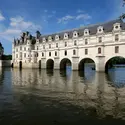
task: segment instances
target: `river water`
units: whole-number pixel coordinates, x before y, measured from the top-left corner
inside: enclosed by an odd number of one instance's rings
[[[52,70],[25,69],[20,70],[18,69],[4,68],[6,69],[0,69],[0,124],[13,125],[39,125],[37,124],[45,125],[74,124],[78,125],[82,123],[98,122],[105,123],[109,122],[116,123],[116,122],[120,123],[125,120],[125,68],[118,68],[110,69],[108,74],[102,73],[98,73],[93,70],[92,71],[90,67],[86,67],[85,70],[80,72],[76,71],[71,71],[70,68],[66,71]]]

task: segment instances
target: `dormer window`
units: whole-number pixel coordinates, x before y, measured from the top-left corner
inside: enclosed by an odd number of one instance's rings
[[[46,42],[46,38],[43,38],[43,42]]]
[[[37,38],[36,42],[39,43],[39,40]]]
[[[87,35],[89,35],[89,29],[85,29],[84,32],[85,37]]]
[[[68,39],[68,34],[66,32],[64,35],[64,39]]]
[[[50,35],[48,38],[49,41],[52,41],[52,37]]]
[[[103,27],[101,26],[100,25],[97,29],[97,33],[103,33]]]
[[[115,23],[114,26],[113,30],[116,31],[120,30],[121,29],[120,24],[121,23]]]
[[[55,37],[55,40],[59,40],[59,36],[57,34]]]
[[[73,37],[78,37],[78,34],[75,30],[73,33]]]

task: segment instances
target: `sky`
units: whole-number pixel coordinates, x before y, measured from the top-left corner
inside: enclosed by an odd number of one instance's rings
[[[69,29],[76,28],[87,25],[99,23],[116,19],[123,13],[125,12],[125,7],[122,7],[122,0],[0,0],[0,41],[3,45],[5,53],[6,54],[11,54],[12,52],[12,43],[14,38],[19,38],[22,32],[28,31],[33,35],[35,35],[35,33],[38,29],[40,31],[42,35],[47,34],[49,34]]]

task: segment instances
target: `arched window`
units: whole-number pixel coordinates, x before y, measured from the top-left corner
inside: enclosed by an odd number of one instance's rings
[[[64,39],[68,39],[68,34],[66,32],[64,35]]]
[[[102,41],[102,37],[99,37],[98,40],[99,43],[103,42]]]
[[[75,39],[74,41],[74,46],[78,45],[77,44],[77,41]]]
[[[67,42],[65,42],[65,48],[67,46]]]
[[[89,54],[88,53],[88,49],[85,49],[85,55]]]
[[[36,57],[38,57],[38,53],[37,52]]]
[[[55,40],[59,40],[59,36],[57,34],[55,37]]]
[[[74,31],[73,33],[73,37],[77,37],[78,35],[77,31]]]
[[[115,53],[119,53],[119,46],[115,46]]]
[[[51,52],[49,52],[49,56],[51,56]]]
[[[89,29],[85,29],[84,31],[84,35],[89,35]]]
[[[43,45],[43,49],[45,49],[45,45]]]
[[[85,39],[85,45],[89,44],[88,43],[88,39]]]
[[[101,48],[98,48],[98,54],[101,54]]]
[[[42,53],[42,57],[44,57],[44,53]]]
[[[76,55],[76,50],[73,50],[73,55]]]
[[[51,48],[51,44],[49,44],[49,48]]]
[[[67,51],[66,49],[64,55],[66,56],[67,55]]]
[[[57,56],[57,52],[55,50],[55,56]]]
[[[119,41],[119,35],[117,33],[115,36],[115,41]]]
[[[58,43],[56,43],[56,48],[58,48]]]

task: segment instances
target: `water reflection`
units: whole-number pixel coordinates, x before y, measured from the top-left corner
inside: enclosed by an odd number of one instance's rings
[[[91,70],[88,66],[85,71],[80,71],[82,72],[68,70],[64,71],[54,70],[48,70],[26,69],[21,70],[15,69],[4,69],[0,71],[0,82],[1,80],[0,89],[0,94],[1,92],[0,99],[0,119],[6,116],[4,113],[2,116],[2,112],[7,111],[5,112],[10,112],[10,110],[15,110],[11,112],[11,117],[17,117],[14,112],[17,111],[20,119],[23,119],[24,117],[31,116],[31,110],[36,115],[44,110],[44,114],[38,114],[43,116],[48,115],[47,113],[51,111],[52,114],[56,111],[60,114],[60,109],[62,113],[69,112],[69,107],[67,108],[63,105],[60,104],[70,105],[70,109],[73,105],[77,107],[81,106],[80,110],[83,110],[82,114],[85,118],[92,119],[96,117],[98,119],[108,119],[106,118],[115,119],[125,119],[125,107],[124,109],[125,101],[125,80],[124,73],[125,75],[125,70],[121,69],[110,70],[109,74],[101,73],[97,73]],[[56,110],[57,106],[59,110]],[[50,111],[46,110],[50,108]],[[48,117],[48,121],[49,119],[52,117]],[[73,108],[71,111],[74,112]],[[73,119],[76,117],[75,114]],[[122,80],[122,85],[120,84]],[[34,106],[37,107],[38,108],[34,108]],[[61,107],[58,106],[61,105]]]

